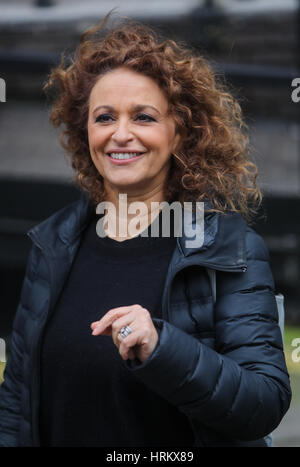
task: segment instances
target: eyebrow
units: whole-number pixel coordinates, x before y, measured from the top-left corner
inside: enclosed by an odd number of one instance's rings
[[[160,114],[160,112],[155,107],[151,105],[146,104],[144,105],[137,105],[133,107],[133,111],[139,111],[149,108],[153,110],[157,113]],[[112,106],[106,105],[99,105],[101,106],[97,106],[93,111],[93,114],[95,114],[98,110],[103,109],[110,111],[114,111],[114,109]]]

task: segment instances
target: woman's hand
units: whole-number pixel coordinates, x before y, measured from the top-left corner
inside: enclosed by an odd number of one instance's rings
[[[96,336],[101,334],[104,335],[110,335],[118,348],[121,356],[124,360],[137,358],[142,362],[146,361],[153,351],[158,341],[158,334],[152,320],[148,310],[139,305],[132,305],[115,308],[110,310],[98,321],[91,323],[92,334]],[[124,338],[120,335],[120,330],[125,326],[129,326],[132,331],[128,336]]]

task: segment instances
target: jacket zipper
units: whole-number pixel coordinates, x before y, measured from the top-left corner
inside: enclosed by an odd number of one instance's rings
[[[36,348],[36,353],[34,361],[34,367],[32,385],[32,393],[31,397],[32,405],[32,430],[33,446],[40,446],[39,425],[39,417],[40,395],[40,364],[41,348],[41,344],[43,333],[43,329],[52,306],[52,278],[51,269],[48,258],[44,251],[43,247],[42,247],[34,236],[29,234],[29,236],[33,242],[40,251],[44,258],[46,264],[48,268],[49,276],[49,300],[48,305],[42,316],[40,320],[39,334],[37,343]]]

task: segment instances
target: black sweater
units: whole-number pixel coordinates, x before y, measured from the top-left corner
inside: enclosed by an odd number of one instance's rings
[[[152,392],[127,369],[110,336],[92,336],[90,326],[92,322],[100,319],[109,309],[121,306],[139,304],[148,309],[153,317],[161,318],[161,299],[168,266],[177,238],[158,237],[154,238],[138,236],[129,240],[118,242],[107,237],[101,239],[96,233],[96,223],[99,218],[95,216],[85,233],[62,294],[46,327],[43,340],[41,366],[41,407],[40,415],[41,445],[51,446],[191,446],[193,442],[192,430],[186,417],[162,398]]]

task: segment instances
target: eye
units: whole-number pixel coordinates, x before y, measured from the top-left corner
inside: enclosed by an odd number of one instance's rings
[[[139,114],[136,118],[138,120],[144,122],[155,122],[156,120],[151,116],[147,114],[141,113],[143,114]]]
[[[97,117],[95,121],[98,122],[103,123],[107,123],[113,118],[111,114],[105,113],[106,114],[102,114],[98,116]]]

